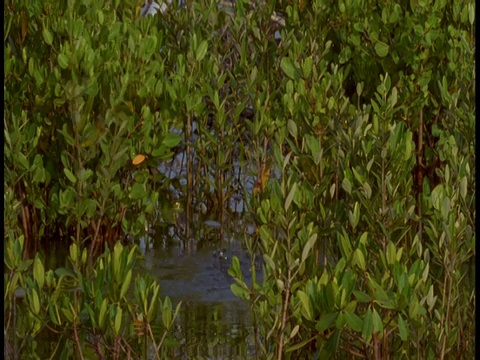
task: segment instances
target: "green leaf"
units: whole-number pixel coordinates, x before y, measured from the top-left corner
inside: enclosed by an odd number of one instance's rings
[[[300,328],[301,327],[297,324],[292,330],[289,337],[291,339],[296,336]]]
[[[157,37],[155,36],[147,36],[146,38],[141,41],[139,52],[141,57],[144,61],[148,61],[155,51],[157,44]]]
[[[205,39],[204,41],[202,41],[196,50],[196,59],[198,62],[202,61],[206,54],[208,47],[208,43]]]
[[[366,269],[366,263],[364,255],[362,251],[358,248],[354,250],[353,257],[353,264],[355,264],[363,271],[367,270]]]
[[[312,56],[309,56],[304,60],[302,69],[304,78],[308,78],[310,77],[313,65],[313,60]]]
[[[83,182],[84,182],[88,181],[93,174],[93,171],[90,169],[83,170],[83,168],[81,172],[80,171],[79,180]]]
[[[154,321],[157,313],[160,300],[158,296],[158,293],[160,288],[158,284],[152,284],[152,287],[149,288],[149,291],[153,286],[153,294],[151,298],[150,305],[151,306],[148,306],[146,317],[147,315],[147,320],[150,322]],[[145,301],[145,308],[147,307],[146,300]],[[145,295],[145,298],[147,298],[147,295]]]
[[[376,333],[383,334],[383,327],[384,329],[383,323],[380,317],[380,316],[376,310],[377,309],[373,309],[372,318],[373,328],[373,332]]]
[[[408,339],[408,335],[409,335],[407,327],[405,322],[400,314],[398,316],[398,324],[399,334],[402,341],[407,341]]]
[[[240,263],[238,258],[237,256],[233,256],[232,261],[232,265],[230,269],[229,268],[229,273],[232,277],[237,278],[241,280],[243,279],[243,275],[240,267]]]
[[[387,252],[386,250],[387,256],[387,262],[390,266],[391,265],[395,264],[396,258],[396,249],[394,244],[393,244],[390,240],[387,246]]]
[[[470,24],[472,27],[475,21],[475,8],[474,3],[468,3],[468,7],[469,19]]]
[[[312,342],[312,339],[308,339],[293,345],[287,348],[285,352],[287,353],[300,349],[306,345]]]
[[[395,5],[392,12],[390,14],[389,21],[390,23],[394,23],[397,22],[402,12],[401,7],[399,4],[395,4]]]
[[[358,301],[363,303],[367,303],[371,302],[372,299],[371,298],[368,294],[363,291],[355,290],[353,290],[353,293]]]
[[[368,274],[367,273],[368,279],[367,283],[372,293],[373,298],[378,301],[383,301],[388,299],[388,296],[384,289]]]
[[[31,289],[31,299],[32,309],[34,314],[38,315],[40,311],[40,302],[38,294],[36,290],[35,289]]]
[[[58,313],[58,309],[56,304],[52,303],[49,306],[49,312],[50,318],[55,325],[61,325],[61,318]]]
[[[321,316],[320,319],[315,326],[315,329],[319,331],[320,332],[322,332],[329,328],[333,322],[334,322],[337,317],[338,313],[328,313]]]
[[[129,289],[132,277],[132,270],[130,269],[127,273],[121,287],[120,296],[120,298],[123,298],[126,294]]]
[[[162,319],[164,326],[168,329],[171,327],[172,323],[172,306],[170,298],[167,296],[164,301],[162,312]]]
[[[320,143],[318,138],[314,136],[310,135],[305,135],[310,149],[312,154],[312,155],[315,165],[319,165],[320,162],[322,158],[323,153],[323,149],[320,147]],[[332,184],[333,187],[336,184]]]
[[[64,172],[68,179],[74,184],[76,183],[77,179],[73,173],[69,169],[65,168],[64,167]]]
[[[60,277],[64,277],[66,276],[76,278],[76,276],[72,269],[64,268],[59,268],[54,271],[57,276]]]
[[[143,199],[146,195],[146,191],[143,184],[141,184],[137,183],[133,185],[130,192],[130,197],[135,200],[138,199]]]
[[[242,287],[237,284],[232,284],[230,287],[231,290],[234,295],[240,298],[245,300],[249,300],[250,299],[250,295],[248,290]]]
[[[100,328],[100,329],[104,329],[106,317],[107,307],[107,302],[108,304],[107,298],[104,298],[101,306],[98,320],[98,324]]]
[[[357,202],[355,202],[353,213],[350,210],[348,215],[350,223],[353,229],[355,229],[360,219],[360,214],[359,203]]]
[[[59,54],[57,59],[58,61],[59,66],[63,69],[66,69],[68,67],[69,63],[68,57],[64,54],[62,53],[60,54]]]
[[[412,152],[414,144],[412,140],[412,135],[414,135],[410,132],[409,131],[406,135],[405,140],[405,147],[404,160],[406,161],[410,159]]]
[[[328,310],[336,308],[335,307],[335,305],[339,290],[338,284],[334,281],[330,281],[326,286],[326,297],[328,308]]]
[[[296,80],[300,77],[298,71],[290,58],[284,57],[282,59],[280,64],[281,68],[288,77],[294,80]]]
[[[415,319],[418,317],[419,311],[419,307],[420,305],[417,296],[414,294],[413,294],[409,304],[409,317],[413,319]]]
[[[69,309],[65,308],[61,308],[61,310],[63,314],[67,319],[69,323],[73,323],[74,319],[73,312]]]
[[[464,176],[460,181],[460,193],[462,198],[465,199],[467,195],[467,192],[468,180],[466,176]]]
[[[387,56],[389,51],[389,46],[383,42],[380,42],[380,41],[375,44],[375,50],[377,55],[382,58]]]
[[[363,321],[362,334],[363,339],[368,343],[370,340],[372,336],[373,330],[373,316],[372,312],[370,308],[368,308],[365,317]]]
[[[79,211],[80,215],[84,215],[88,218],[92,218],[95,213],[96,209],[96,204],[95,200],[91,199],[85,199],[79,203]]]
[[[172,148],[178,145],[181,141],[181,136],[177,134],[170,133],[168,134],[167,134],[163,140],[162,144],[166,146],[168,148]]]
[[[76,243],[72,243],[70,246],[69,251],[70,259],[71,259],[73,263],[77,263],[76,262],[78,258],[78,246]]]
[[[37,283],[39,287],[39,289],[42,289],[44,285],[45,279],[45,272],[43,264],[39,256],[36,256],[34,261],[33,268],[33,272],[34,278]]]
[[[352,330],[357,332],[361,332],[363,328],[363,320],[357,315],[353,312],[349,311],[344,313],[345,318],[348,325]]]
[[[288,211],[289,207],[290,207],[291,203],[293,200],[295,193],[297,189],[297,183],[294,183],[285,201],[285,211]]]
[[[316,233],[314,233],[308,240],[306,244],[303,249],[301,261],[304,262],[309,255],[311,250],[315,244],[317,239],[318,234]]]
[[[53,36],[49,29],[47,28],[45,28],[42,33],[44,40],[47,45],[52,45],[53,40]]]
[[[344,177],[343,181],[342,182],[342,188],[349,194],[351,194],[352,189],[352,185],[350,181],[347,177]]]
[[[398,100],[398,91],[396,87],[393,87],[391,93],[390,97],[389,98],[389,103],[392,108],[395,106]]]
[[[298,132],[297,123],[296,125],[295,121],[289,119],[287,125],[289,132],[294,138],[295,139],[297,139]]]
[[[313,317],[313,310],[311,302],[307,294],[300,290],[296,292],[298,297],[299,298],[302,305],[302,314],[306,319],[310,321],[314,320]]]
[[[352,251],[352,247],[347,235],[345,234],[339,234],[339,240],[340,250],[343,257],[347,260],[350,258]]]
[[[271,257],[266,254],[264,254],[263,257],[265,263],[268,268],[274,271],[275,271],[276,267],[274,262],[273,261]]]
[[[122,322],[122,316],[123,312],[122,308],[118,305],[117,305],[115,317],[114,326],[115,335],[118,336],[120,333]]]

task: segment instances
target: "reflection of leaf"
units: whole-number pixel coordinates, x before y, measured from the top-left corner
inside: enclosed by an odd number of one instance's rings
[[[270,175],[270,169],[266,167],[266,164],[263,164],[261,170],[260,169],[260,174],[255,184],[254,185],[254,194],[256,194],[259,192],[263,192],[265,189],[267,181]]]
[[[22,42],[25,41],[28,31],[28,20],[26,16],[24,11],[21,11],[21,17],[20,15],[21,21],[21,28]]]
[[[139,315],[141,316],[138,316],[134,315],[133,324],[133,329],[137,336],[144,336],[145,332],[145,326],[144,322],[142,318],[143,318],[142,314]]]

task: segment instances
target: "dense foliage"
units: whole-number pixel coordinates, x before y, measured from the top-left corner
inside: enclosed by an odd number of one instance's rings
[[[135,300],[129,299],[120,279],[131,279],[132,255],[116,242],[135,238],[168,216],[172,187],[181,192],[188,217],[197,203],[204,203],[223,223],[229,199],[242,184],[247,204],[258,230],[244,239],[252,256],[263,258],[263,281],[248,287],[234,257],[230,271],[236,281],[231,291],[250,302],[256,321],[258,358],[445,358],[458,354],[473,357],[475,326],[474,260],[475,256],[474,50],[475,14],[473,1],[419,0],[400,5],[393,1],[362,0],[258,3],[240,0],[234,5],[192,1],[180,9],[175,3],[165,13],[140,19],[137,1],[32,1],[5,2],[4,67],[5,268],[4,311],[9,320],[17,306],[14,300],[18,284],[27,290],[25,303],[30,315],[16,332],[24,339],[37,336],[44,327],[63,328],[63,351],[68,351],[68,344],[90,344],[97,357],[113,348],[116,355],[139,335],[153,341],[157,356],[162,339],[147,331],[161,308],[165,332],[173,325],[171,303],[166,299],[149,308],[148,302],[159,291],[150,279],[136,280]],[[186,184],[175,181],[155,170],[160,162],[169,160],[180,145],[198,158],[195,168],[188,161]],[[59,243],[70,248],[65,268],[48,272],[38,251],[53,251]],[[258,176],[252,193],[231,167],[235,161]],[[6,322],[5,333],[11,333],[12,322]]]

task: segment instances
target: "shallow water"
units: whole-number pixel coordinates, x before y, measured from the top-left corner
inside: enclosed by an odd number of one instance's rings
[[[252,315],[246,302],[238,298],[231,292],[230,287],[234,282],[228,272],[233,256],[238,256],[244,279],[249,285],[251,281],[250,256],[241,244],[246,234],[252,234],[256,227],[247,221],[247,212],[244,201],[252,193],[258,172],[253,166],[241,166],[239,162],[234,160],[230,175],[233,184],[239,181],[241,191],[236,191],[227,199],[225,211],[232,215],[219,222],[209,218],[206,212],[193,214],[195,218],[190,225],[192,236],[185,244],[182,238],[186,224],[183,213],[173,214],[174,220],[167,232],[164,227],[159,234],[154,234],[148,239],[139,241],[144,257],[138,264],[138,271],[143,274],[147,273],[159,281],[161,297],[169,296],[175,308],[181,300],[182,304],[176,323],[174,336],[177,341],[172,347],[168,358],[177,359],[255,359],[255,342]],[[187,159],[185,151],[180,151],[170,161],[159,164],[158,169],[167,179],[178,179],[180,185],[183,189],[186,184]],[[170,190],[176,199],[183,199],[185,195],[181,188],[176,188],[171,185]],[[198,167],[198,160],[193,149],[192,158],[194,168]],[[195,121],[192,125],[192,143],[196,142]],[[213,174],[209,173],[210,181],[214,182]],[[257,281],[261,281],[261,275],[257,272]],[[182,134],[181,130],[173,130],[177,133]],[[201,209],[196,205],[197,212]]]
[[[176,322],[174,336],[176,341],[169,351],[169,358],[176,359],[252,359],[255,352],[252,316],[247,303],[234,295],[229,288],[234,281],[228,273],[232,256],[238,256],[242,272],[247,283],[251,282],[250,257],[247,251],[243,248],[237,234],[226,234],[218,241],[212,240],[216,237],[196,239],[191,238],[187,248],[180,238],[173,236],[151,239],[148,245],[141,241],[141,248],[145,256],[138,263],[138,271],[143,274],[147,273],[159,281],[161,297],[169,296],[174,307],[181,301],[182,305]],[[210,233],[220,231],[215,222],[207,221],[205,227],[210,228]]]

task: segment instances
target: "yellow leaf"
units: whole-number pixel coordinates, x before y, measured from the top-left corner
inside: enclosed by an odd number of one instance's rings
[[[145,161],[146,157],[146,156],[142,154],[138,154],[132,161],[133,166],[134,165],[138,165]]]

